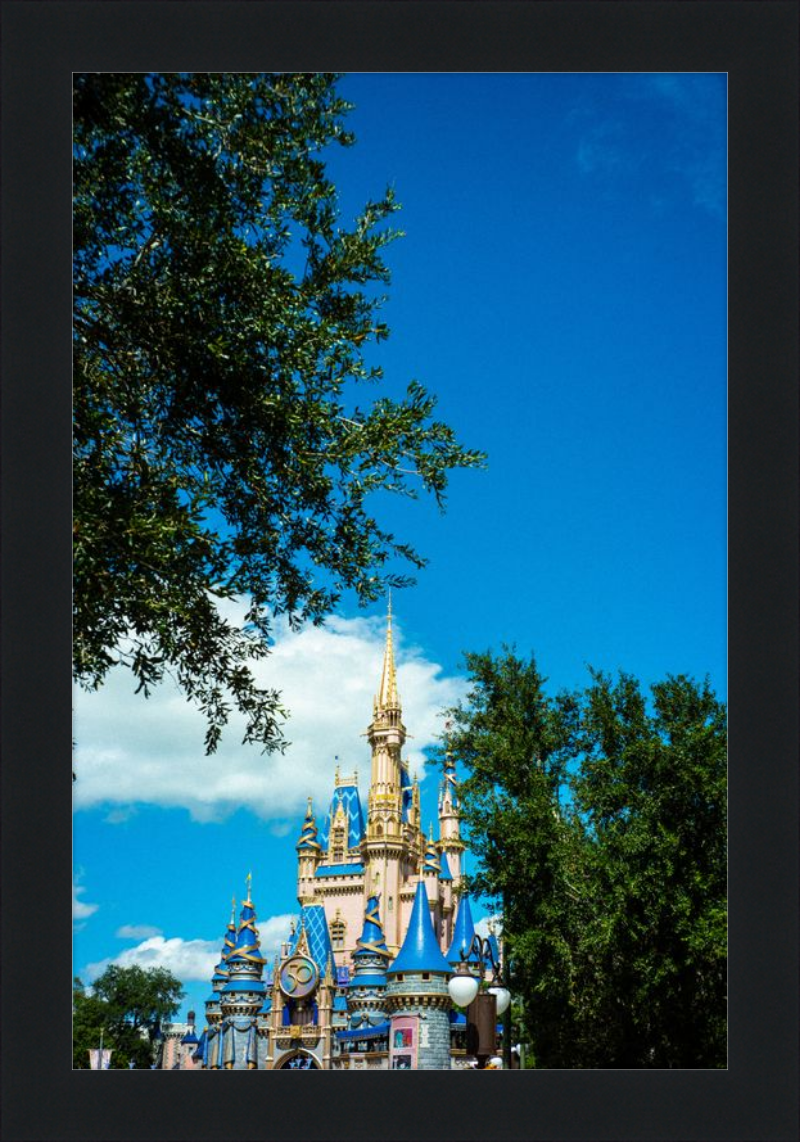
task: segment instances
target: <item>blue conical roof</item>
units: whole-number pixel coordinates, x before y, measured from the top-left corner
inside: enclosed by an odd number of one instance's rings
[[[365,911],[363,932],[357,942],[357,947],[352,958],[380,955],[387,959],[391,958],[387,947],[379,913],[379,896],[373,895],[368,900]]]
[[[301,834],[296,847],[298,851],[308,849],[316,851],[320,849],[320,845],[317,839],[317,828],[315,818],[312,809],[312,801],[310,797],[308,800],[306,816],[303,823]]]
[[[466,958],[473,961],[478,958],[476,953],[468,955],[475,933],[468,893],[464,893],[461,897],[453,931],[453,935],[450,947],[447,954],[447,958],[452,964],[461,961],[462,949]]]
[[[257,968],[260,974],[265,959],[261,954],[256,926],[256,914],[248,894],[248,898],[243,904],[235,946],[227,958],[228,965],[245,962]]]
[[[432,826],[431,829],[431,835],[426,847],[423,870],[425,874],[434,873],[438,876],[441,871],[441,865],[437,848],[432,833]]]
[[[451,975],[452,969],[445,959],[438,945],[431,921],[427,892],[421,880],[418,885],[408,926],[403,944],[394,962],[388,970],[390,974],[401,972],[434,972]]]
[[[441,881],[452,881],[453,879],[448,858],[446,853],[442,853],[441,862],[441,870],[439,877]]]

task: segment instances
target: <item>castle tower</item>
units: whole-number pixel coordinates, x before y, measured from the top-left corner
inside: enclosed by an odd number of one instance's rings
[[[453,877],[450,869],[447,855],[441,852],[441,841],[436,846],[441,855],[440,857],[441,869],[439,875],[441,917],[440,944],[443,950],[449,948],[452,938],[455,905],[458,899],[453,887]]]
[[[440,899],[440,886],[439,879],[442,871],[440,857],[433,833],[433,826],[431,822],[430,831],[425,850],[422,871],[429,902],[434,930],[438,940],[439,936],[441,916]]]
[[[420,877],[405,938],[399,953],[387,972],[386,1006],[390,1017],[390,1069],[450,1070],[450,999],[447,984],[453,970],[442,954],[432,926],[427,890]]]
[[[454,881],[454,888],[458,890],[463,876],[462,855],[465,847],[460,835],[460,818],[458,793],[455,769],[455,761],[451,752],[447,751],[445,755],[443,779],[440,787],[439,806],[440,850],[447,863]]]
[[[301,904],[313,903],[316,897],[314,880],[318,865],[322,855],[322,849],[318,839],[318,834],[316,822],[312,809],[312,800],[309,796],[306,814],[296,848],[298,856],[298,899]]]
[[[200,1041],[196,1033],[195,1016],[195,1011],[189,1011],[187,1019],[188,1027],[186,1032],[180,1041],[180,1046],[179,1061],[180,1069],[197,1069],[197,1064],[194,1055],[199,1045]]]
[[[373,720],[366,732],[372,754],[366,833],[362,848],[365,871],[365,896],[380,895],[384,931],[390,951],[399,947],[402,937],[402,914],[401,891],[403,887],[404,873],[408,873],[409,837],[404,825],[414,796],[407,770],[402,763],[401,752],[406,740],[406,730],[402,720],[402,709],[398,692],[394,655],[391,604],[388,610],[386,639],[380,685],[374,701]]]
[[[202,1047],[201,1065],[207,1065],[211,1047],[217,1035],[222,1018],[220,1003],[220,993],[229,979],[229,972],[226,961],[235,945],[236,930],[235,921],[235,897],[232,901],[231,917],[225,933],[220,959],[215,967],[211,983],[212,991],[205,1003],[206,1027],[198,1045]]]
[[[354,973],[348,986],[347,1001],[351,1027],[375,1027],[384,1022],[386,1017],[385,1007],[386,967],[391,956],[387,948],[379,913],[379,900],[377,896],[370,896],[365,909],[363,929],[353,956]]]
[[[449,795],[440,797],[439,840],[427,845],[421,830],[420,785],[402,754],[406,740],[395,662],[394,629],[391,602],[388,609],[383,661],[373,706],[373,719],[365,734],[370,746],[370,782],[363,816],[356,772],[343,777],[337,764],[333,794],[326,818],[317,824],[309,802],[296,847],[298,862],[298,897],[301,907],[321,906],[326,914],[337,968],[351,969],[366,906],[373,896],[379,899],[380,918],[388,951],[395,956],[402,943],[413,906],[421,865],[433,915],[434,928],[442,951],[449,947],[458,886],[461,881],[459,816],[452,764],[448,770],[454,781],[446,783]]]
[[[262,975],[265,960],[261,953],[250,886],[251,876],[247,875],[247,898],[243,903],[234,947],[226,959],[228,978],[220,993],[220,1009],[222,1018],[214,1049],[210,1051],[210,1069],[243,1070],[258,1069],[257,1020],[266,995]]]

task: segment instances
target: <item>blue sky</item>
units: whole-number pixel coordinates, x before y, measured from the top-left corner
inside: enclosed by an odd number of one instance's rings
[[[387,502],[383,518],[431,560],[413,588],[396,594],[399,681],[412,761],[422,776],[424,822],[434,815],[437,775],[424,765],[426,749],[441,727],[440,709],[464,693],[461,653],[515,643],[520,654],[533,652],[552,689],[584,685],[587,666],[632,672],[648,685],[670,673],[708,674],[719,696],[726,697],[726,89],[723,75],[356,75],[343,78],[339,90],[357,106],[348,120],[358,144],[327,156],[345,222],[391,183],[403,208],[393,221],[407,233],[386,251],[393,278],[384,314],[393,334],[376,352],[393,395],[415,377],[439,397],[438,411],[465,444],[488,452],[488,470],[454,474],[444,516],[430,503]],[[203,758],[203,719],[166,688],[145,702],[123,675],[92,695],[76,691],[75,898],[74,971],[87,981],[109,961],[165,965],[182,978],[199,1017],[234,895],[240,900],[249,870],[264,943],[273,948],[296,909],[294,845],[308,794],[325,810],[337,754],[345,772],[357,766],[365,788],[370,758],[363,737],[379,675],[385,608],[364,614],[348,599],[325,631],[281,632],[265,676],[283,689],[292,712],[287,755],[267,758],[243,747],[235,725],[212,760]]]

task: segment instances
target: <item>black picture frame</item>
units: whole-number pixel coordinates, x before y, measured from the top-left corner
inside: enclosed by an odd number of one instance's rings
[[[775,1140],[798,1138],[798,477],[798,175],[798,2],[783,0],[610,0],[600,3],[577,0],[293,0],[6,0],[2,7],[2,317],[2,734],[2,1137],[10,1142],[177,1139],[430,1140]],[[314,1091],[234,1072],[222,1084],[159,1072],[75,1072],[70,1069],[70,718],[70,83],[73,70],[370,70],[374,71],[727,71],[729,78],[729,359],[730,1051],[727,1071],[521,1072],[483,1081],[457,1074],[414,1073],[401,1093],[392,1075],[318,1074]],[[473,1083],[495,1083],[488,1098]]]

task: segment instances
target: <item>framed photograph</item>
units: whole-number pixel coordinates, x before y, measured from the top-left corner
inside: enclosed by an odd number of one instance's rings
[[[800,1053],[796,1039],[798,924],[798,53],[796,0],[8,0],[3,9],[3,1136],[11,1142],[252,1138],[345,1142],[362,1137],[365,1122],[353,1117],[353,1081],[372,1107],[369,1137],[563,1142],[782,1142],[796,1136]],[[499,1103],[471,1096],[458,1075],[422,1069],[430,1028],[417,1015],[355,1040],[357,1081],[333,1073],[305,1021],[291,1025],[293,1053],[285,1069],[311,1069],[320,1084],[307,1099],[278,1077],[231,1077],[232,1097],[221,1100],[214,1082],[191,1081],[187,1095],[179,1061],[197,1040],[230,908],[229,874],[241,914],[250,852],[287,850],[299,870],[298,843],[328,845],[327,884],[342,889],[329,960],[315,958],[319,933],[291,924],[299,909],[266,903],[279,881],[266,861],[260,913],[233,924],[247,971],[233,1008],[267,992],[274,961],[289,957],[289,945],[309,961],[290,982],[319,1019],[321,989],[352,987],[358,976],[333,955],[356,948],[365,910],[353,906],[355,809],[338,757],[330,819],[297,816],[276,768],[261,758],[239,774],[235,806],[201,747],[187,747],[181,712],[156,698],[139,721],[129,693],[102,710],[85,697],[76,713],[70,665],[73,525],[71,288],[75,76],[338,74],[373,149],[352,151],[367,182],[381,182],[374,155],[412,155],[419,192],[411,216],[425,229],[428,254],[394,268],[408,362],[426,383],[428,369],[446,382],[438,418],[491,435],[494,472],[524,472],[502,495],[452,494],[457,529],[437,539],[430,562],[436,616],[408,618],[409,675],[426,713],[418,733],[421,769],[441,727],[427,707],[452,705],[464,696],[455,672],[421,642],[424,625],[448,646],[544,638],[556,656],[582,658],[577,648],[591,628],[598,645],[619,649],[715,646],[714,684],[723,687],[731,718],[727,761],[727,993],[725,1060],[697,1067],[616,1063],[537,1066],[525,1052]],[[184,1010],[169,1031],[170,1076],[116,1062],[121,1055],[94,1037],[85,1069],[73,1069],[73,1008],[110,966],[170,966],[190,981]],[[339,633],[355,651],[317,675],[312,654],[297,674],[297,695],[316,704],[321,742],[361,685],[358,654],[376,639],[358,616],[346,616]],[[405,935],[412,901],[381,871],[372,880],[394,956]],[[564,184],[545,194],[528,176],[565,156],[596,223],[578,231],[577,200]],[[233,1075],[265,1068],[255,1028],[215,1045]],[[417,879],[442,882],[435,938],[441,944],[447,877],[441,845],[420,849]],[[90,776],[73,784],[66,757],[93,734]],[[413,1069],[412,1096],[398,1106],[391,1070]],[[349,1011],[323,996],[332,1026],[349,1036]],[[124,880],[151,916],[120,906]],[[363,1063],[380,1035],[386,1055],[379,1071]],[[575,93],[560,119],[552,113],[560,86]],[[560,469],[552,459],[556,438],[575,461]],[[561,387],[559,362],[572,361],[575,388]],[[387,338],[379,319],[363,332],[378,342]],[[603,497],[604,473],[615,472],[613,496]],[[316,754],[293,769],[311,775]],[[594,278],[566,269],[593,264]]]

